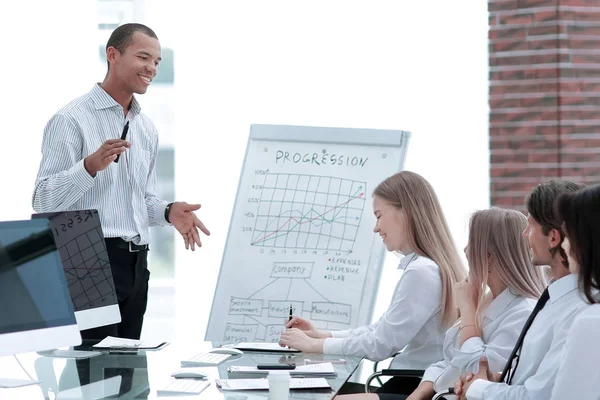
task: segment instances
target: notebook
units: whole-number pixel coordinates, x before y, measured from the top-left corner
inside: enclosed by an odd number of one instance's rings
[[[333,376],[337,375],[336,371],[331,363],[318,363],[320,364],[301,365],[292,370],[287,370],[291,376],[295,376],[299,375],[304,376]],[[238,373],[262,375],[267,375],[270,370],[261,369],[251,366],[228,366],[228,372],[233,373]]]
[[[157,350],[162,348],[168,344],[168,342],[160,341],[153,342],[131,339],[119,338],[108,336],[103,340],[91,347],[97,348],[116,349],[127,349],[150,350]]]
[[[244,351],[269,352],[294,353],[300,353],[300,350],[293,349],[286,347],[282,347],[277,343],[250,342],[241,342],[228,346]]]

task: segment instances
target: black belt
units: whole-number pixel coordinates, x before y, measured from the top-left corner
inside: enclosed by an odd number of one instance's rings
[[[141,245],[137,245],[130,241],[126,241],[121,238],[105,238],[106,244],[119,248],[125,249],[131,252],[149,251],[149,247],[147,244]]]

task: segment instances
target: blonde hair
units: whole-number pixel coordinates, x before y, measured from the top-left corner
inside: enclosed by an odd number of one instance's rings
[[[466,278],[466,271],[459,256],[438,199],[431,185],[422,177],[414,172],[402,171],[387,178],[376,187],[373,194],[404,212],[408,227],[407,232],[408,244],[416,254],[429,258],[435,262],[439,269],[442,283],[441,304],[441,322],[443,327],[450,327],[458,318],[458,309],[454,297],[454,284]]]
[[[527,219],[521,212],[513,210],[492,207],[492,208],[475,212],[470,219],[469,242],[467,253],[472,280],[478,292],[478,302],[476,314],[479,327],[481,329],[483,311],[492,299],[485,293],[488,281],[488,272],[491,267],[502,282],[513,294],[536,299],[540,296],[546,286],[546,282],[542,268],[533,266],[531,259],[528,241],[522,234],[528,224]]]

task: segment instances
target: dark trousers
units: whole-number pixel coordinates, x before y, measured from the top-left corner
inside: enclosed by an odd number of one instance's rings
[[[404,400],[419,386],[421,379],[414,377],[392,377],[380,387],[377,393],[380,400]]]
[[[420,383],[421,379],[410,377],[392,377],[379,388],[371,387],[371,393],[377,393],[381,400],[386,399],[400,400],[404,399],[415,390]],[[346,382],[340,389],[337,394],[339,395],[346,394],[365,393],[365,385],[361,383],[350,382]]]
[[[147,267],[147,249],[136,252],[130,252],[124,241],[120,239],[106,239],[106,245],[116,290],[121,319],[121,323],[81,331],[82,339],[103,339],[107,336],[135,339],[139,339],[141,335],[143,320],[147,305],[148,291],[148,284],[150,273]]]

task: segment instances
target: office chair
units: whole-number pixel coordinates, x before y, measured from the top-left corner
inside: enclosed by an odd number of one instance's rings
[[[382,361],[375,361],[373,365],[373,372],[375,375],[378,371],[378,364]],[[391,358],[393,362],[393,360],[397,355],[401,354],[402,351],[398,351],[390,356],[389,358]],[[374,377],[378,382],[380,386],[384,384],[383,383],[380,378],[380,375],[378,375]]]
[[[443,396],[451,394],[454,394],[454,391],[452,390],[447,390],[449,391],[444,391],[436,394],[432,399],[433,400],[444,400],[447,398],[443,397]]]
[[[374,379],[379,379],[380,376],[388,376],[392,377],[409,378],[416,378],[421,379],[425,371],[421,370],[384,369],[385,370],[378,371],[373,374],[367,379],[365,387],[366,387],[366,392],[370,394],[370,382]],[[445,395],[454,394],[453,388],[449,388],[448,390],[438,393],[431,400],[446,400]],[[417,388],[414,386],[413,390]],[[402,394],[408,394],[407,392]]]
[[[374,373],[370,375],[365,384],[365,389],[367,393],[370,393],[370,384],[374,379],[378,379],[381,383],[380,377],[385,376],[401,378],[416,378],[420,380],[422,378],[425,371],[423,370],[399,369],[384,369]],[[416,385],[413,389],[416,389]]]

